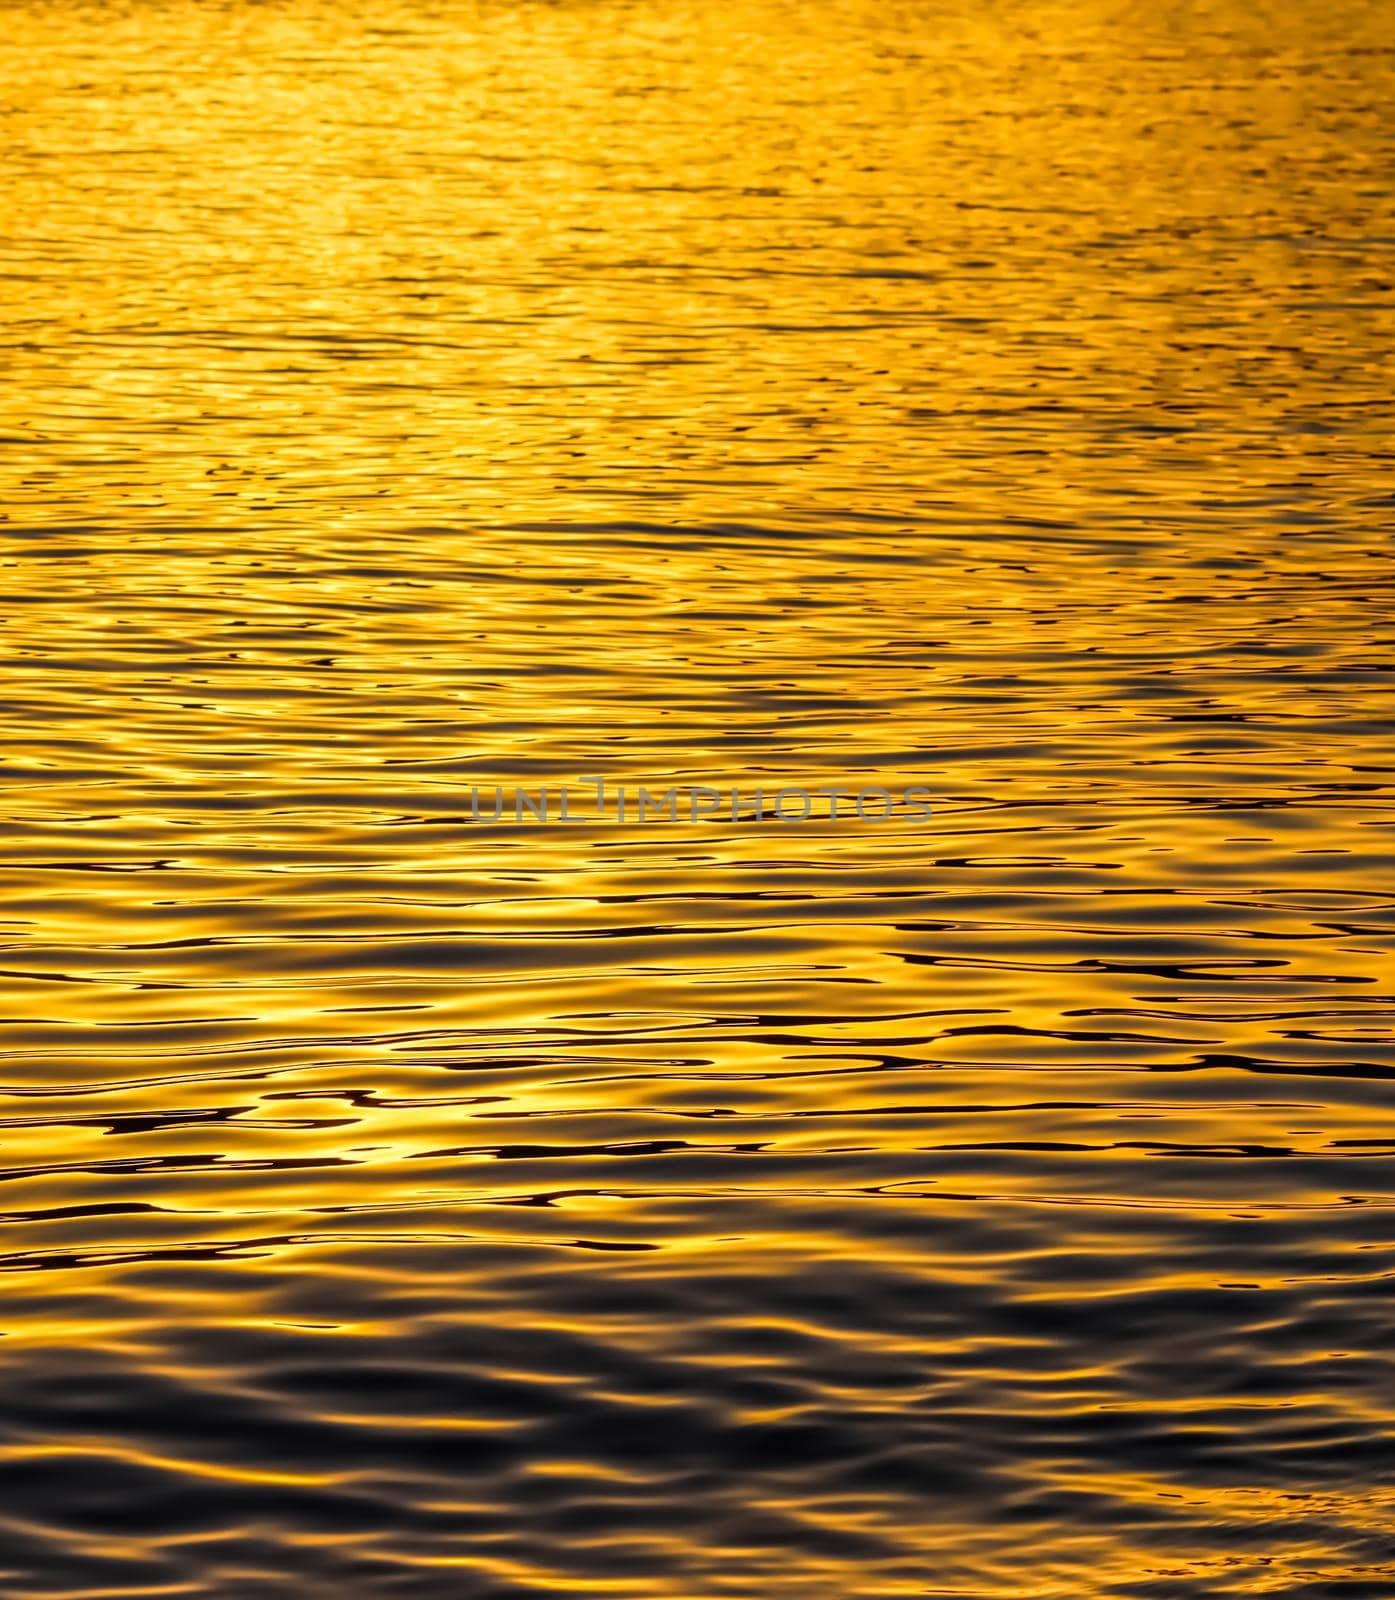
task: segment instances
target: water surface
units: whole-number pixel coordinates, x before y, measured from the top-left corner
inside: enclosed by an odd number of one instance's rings
[[[1380,4],[614,0],[514,4],[18,0],[4,12],[3,785],[0,1114],[1,1593],[15,1598],[707,1600],[1395,1595],[1395,1220],[1389,341],[1395,329],[1395,55]],[[470,785],[555,783],[583,772],[637,784],[926,784],[935,815],[839,828],[754,821],[534,827],[474,823]]]

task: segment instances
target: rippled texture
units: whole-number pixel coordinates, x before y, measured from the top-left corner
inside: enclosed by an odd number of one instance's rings
[[[5,229],[3,919],[0,1590],[8,1597],[782,1600],[786,1597],[1371,1597],[1395,1594],[1391,866],[1391,370],[1395,56],[1382,4],[655,0],[504,4],[17,0],[3,15]],[[927,784],[936,814],[878,825],[474,823],[468,789],[584,774],[634,782]]]

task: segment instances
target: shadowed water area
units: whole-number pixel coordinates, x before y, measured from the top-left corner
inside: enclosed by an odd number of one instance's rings
[[[0,914],[0,1593],[8,1600],[584,1600],[1169,1600],[1240,1596],[1364,1600],[1395,1594],[1395,1030],[1390,345],[1395,319],[1395,46],[1379,3],[568,0],[16,3],[0,29],[4,308]],[[557,785],[584,773],[630,784],[928,786],[935,813],[877,823],[474,821],[470,787]]]

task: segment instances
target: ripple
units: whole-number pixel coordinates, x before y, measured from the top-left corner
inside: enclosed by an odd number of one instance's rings
[[[20,0],[4,31],[7,342],[0,875],[1,1592],[18,1600],[313,1597],[976,1600],[1323,1600],[1395,1593],[1393,918],[1388,400],[1391,54],[1379,5],[969,4],[673,0],[226,3]],[[927,787],[934,811],[873,826],[782,823],[764,809],[642,826],[610,814],[563,827],[476,821],[469,791],[578,784],[586,773],[632,788]]]

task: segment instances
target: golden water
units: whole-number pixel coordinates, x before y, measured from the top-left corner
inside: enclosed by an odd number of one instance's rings
[[[580,0],[519,4],[16,0],[0,35],[4,194],[3,884],[0,1592],[9,1597],[781,1600],[808,1597],[1375,1597],[1395,1593],[1392,877],[1389,341],[1395,328],[1395,52],[1381,3],[1067,0]],[[763,823],[484,825],[469,818],[470,785],[555,783],[585,772],[634,783],[928,785],[934,817],[838,827]]]

